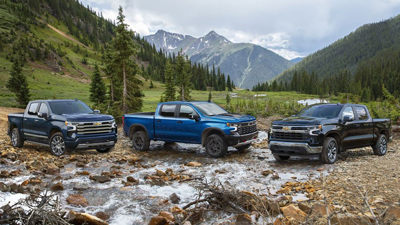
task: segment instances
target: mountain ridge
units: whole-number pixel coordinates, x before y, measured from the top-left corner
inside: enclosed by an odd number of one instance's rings
[[[172,33],[163,30],[159,30],[153,35],[144,36],[145,40],[155,45],[157,49],[162,49],[166,52],[172,54],[177,54],[180,50],[190,58],[193,62],[207,64],[210,68],[214,65],[220,68],[223,73],[230,75],[235,84],[242,88],[250,88],[260,82],[264,82],[272,79],[286,69],[293,65],[293,63],[273,52],[260,46],[248,43],[234,43],[212,30],[202,37],[197,38],[187,35]]]

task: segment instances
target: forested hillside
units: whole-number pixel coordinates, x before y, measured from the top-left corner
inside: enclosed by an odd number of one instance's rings
[[[101,75],[109,88],[110,79],[107,75],[106,64],[108,57],[114,57],[112,53],[107,56],[116,35],[116,22],[109,19],[105,19],[102,15],[74,0],[0,0],[0,80],[3,85],[0,88],[0,101],[2,106],[15,106],[19,104],[14,100],[14,95],[5,85],[9,78],[13,63],[17,61],[22,65],[22,73],[26,76],[31,94],[31,99],[72,98],[78,98],[90,103],[89,93],[91,77],[94,72],[95,64],[99,66]],[[130,32],[130,36],[134,43],[132,59],[136,69],[130,71],[131,76],[138,75],[143,82],[152,85],[152,80],[165,81],[165,64],[169,60],[175,69],[178,57],[174,55],[168,55],[151,45],[137,34]],[[187,60],[192,88],[202,90],[219,90],[232,89],[233,84],[228,75],[222,74],[218,68],[210,68],[197,64],[193,64]],[[128,28],[134,30],[134,26]]]
[[[290,90],[305,93],[324,95],[328,94],[349,93],[359,96],[362,101],[376,100],[383,97],[382,85],[392,94],[396,97],[400,97],[400,16],[381,22],[362,26],[354,32],[323,49],[307,57],[290,69],[284,72],[271,83],[258,84],[253,90]]]

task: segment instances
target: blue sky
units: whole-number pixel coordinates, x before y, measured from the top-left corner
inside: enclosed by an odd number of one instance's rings
[[[307,55],[325,47],[352,32],[364,24],[378,22],[397,16],[400,12],[400,0],[283,0],[279,1],[273,0],[204,0],[200,1],[192,0],[82,0],[84,6],[88,5],[98,12],[102,12],[104,17],[116,20],[119,6],[123,7],[126,20],[131,29],[143,36],[153,34],[160,29],[170,32],[190,35],[196,37],[200,37],[213,30],[235,43],[244,42],[257,44],[270,49],[288,59]]]

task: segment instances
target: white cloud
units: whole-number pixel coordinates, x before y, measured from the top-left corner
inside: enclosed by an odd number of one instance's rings
[[[104,16],[115,20],[118,13],[118,5],[123,7],[127,22],[132,30],[136,31],[142,36],[154,33],[159,29],[177,33],[186,34],[196,37],[202,36],[213,30],[234,42],[248,42],[257,44],[275,51],[285,57],[304,56],[323,48],[353,31],[364,24],[381,21],[397,15],[400,11],[400,0],[300,0],[288,0],[284,1],[268,0],[238,0],[234,1],[228,0],[204,0],[200,1],[176,0],[83,0],[84,6],[88,4],[97,11],[102,11]]]

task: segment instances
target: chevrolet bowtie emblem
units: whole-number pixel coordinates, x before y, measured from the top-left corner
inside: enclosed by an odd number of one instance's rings
[[[101,125],[101,122],[95,122],[94,125]]]
[[[290,130],[290,127],[283,127],[282,129],[286,131]]]

